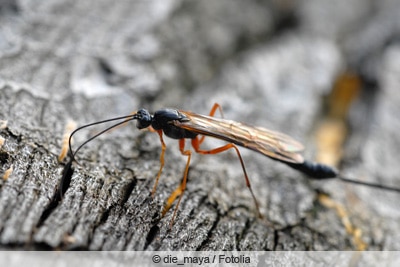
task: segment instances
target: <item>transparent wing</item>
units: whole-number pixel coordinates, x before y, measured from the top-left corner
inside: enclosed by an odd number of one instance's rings
[[[304,161],[303,157],[298,153],[304,149],[303,145],[287,135],[260,127],[255,127],[230,120],[222,119],[198,114],[186,111],[179,111],[189,119],[186,121],[174,121],[175,126],[203,135],[214,137],[256,151],[264,155],[281,161],[293,163],[303,163]]]

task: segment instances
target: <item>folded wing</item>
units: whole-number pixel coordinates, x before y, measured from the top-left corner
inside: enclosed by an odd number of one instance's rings
[[[186,111],[179,111],[189,119],[186,121],[174,121],[175,126],[203,135],[214,137],[246,148],[251,149],[271,158],[285,162],[294,163],[303,163],[305,159],[297,152],[301,152],[304,148],[302,144],[287,135],[260,127],[255,127],[230,120],[222,119],[198,114]]]

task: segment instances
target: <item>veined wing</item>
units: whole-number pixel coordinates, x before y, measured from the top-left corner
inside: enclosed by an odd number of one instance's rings
[[[175,121],[174,124],[178,127],[200,134],[213,137],[251,149],[271,158],[286,162],[295,163],[303,163],[304,161],[303,157],[298,153],[304,149],[303,145],[287,135],[260,127],[255,127],[230,120],[222,119],[198,114],[186,111],[178,111],[190,119],[186,121]]]

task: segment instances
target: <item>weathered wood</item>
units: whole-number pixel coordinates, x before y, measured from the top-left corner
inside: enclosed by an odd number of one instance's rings
[[[0,130],[4,143],[0,148],[0,176],[12,167],[11,176],[0,181],[0,243],[2,247],[22,249],[161,250],[349,250],[357,248],[354,240],[346,231],[336,212],[319,204],[316,189],[328,192],[333,200],[346,207],[351,223],[363,231],[362,240],[373,250],[400,250],[397,203],[399,195],[344,184],[336,181],[313,182],[290,168],[245,149],[241,149],[255,194],[259,200],[264,219],[257,218],[251,196],[246,187],[241,168],[235,153],[193,157],[188,185],[172,230],[169,225],[173,210],[160,219],[160,211],[168,195],[179,184],[185,163],[175,141],[167,140],[166,164],[154,199],[149,195],[159,166],[160,145],[157,135],[139,131],[131,125],[104,135],[80,151],[70,183],[62,200],[58,199],[57,192],[64,163],[58,163],[57,158],[66,124],[71,118],[80,125],[102,119],[128,114],[141,106],[153,110],[167,106],[186,109],[205,114],[215,101],[223,105],[224,117],[285,132],[306,144],[306,157],[312,159],[314,151],[313,131],[323,112],[323,97],[327,95],[338,74],[348,65],[367,82],[367,89],[351,111],[350,124],[355,126],[349,138],[343,170],[355,177],[400,187],[397,177],[400,171],[396,161],[399,149],[399,98],[396,89],[399,84],[399,48],[389,42],[391,36],[371,36],[370,32],[382,21],[393,21],[396,17],[390,11],[399,8],[387,1],[358,35],[351,35],[370,14],[358,8],[373,8],[364,1],[342,1],[331,10],[333,16],[340,14],[341,20],[321,16],[309,0],[294,6],[280,6],[271,1],[252,3],[245,1],[83,1],[70,3],[60,0],[52,3],[20,4],[18,8],[4,9],[1,18],[3,44],[0,63],[0,120],[8,120],[7,126]],[[382,38],[370,58],[368,48],[355,55],[358,45],[375,38]],[[75,146],[85,140],[94,131],[84,131],[74,138]],[[365,71],[364,61],[380,64],[381,68]],[[218,146],[219,140],[207,139],[207,147]],[[329,31],[323,32],[314,24],[329,25]],[[314,1],[324,10],[329,3]],[[393,34],[398,31],[394,26],[389,31]]]

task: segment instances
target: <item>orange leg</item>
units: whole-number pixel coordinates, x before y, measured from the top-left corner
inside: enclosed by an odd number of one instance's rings
[[[170,227],[172,227],[174,220],[176,216],[177,212],[179,206],[184,192],[186,188],[188,173],[190,164],[191,156],[191,151],[189,150],[185,150],[185,139],[180,139],[179,142],[179,148],[182,154],[188,156],[188,158],[185,169],[182,181],[180,185],[173,191],[167,200],[167,202],[163,209],[162,213],[162,217],[166,214],[171,207],[176,198],[179,197],[178,202],[176,205],[170,224]],[[217,109],[220,111],[222,118],[223,114],[221,106],[217,103],[215,103],[212,108],[209,114],[209,116],[214,116],[215,113]],[[196,139],[200,145],[204,140],[205,136],[203,136],[199,139],[196,138]],[[160,172],[158,176],[159,178]],[[158,182],[158,178],[157,179]]]
[[[201,139],[196,138],[192,139],[192,145],[196,152],[200,154],[216,154],[220,153],[229,149],[235,149],[236,152],[241,164],[243,171],[246,183],[246,185],[250,191],[251,194],[255,204],[257,212],[259,217],[262,218],[262,216],[259,209],[259,205],[251,187],[250,181],[247,174],[244,163],[239,150],[235,144],[231,143],[225,145],[214,149],[208,150],[204,150],[200,149]]]
[[[176,205],[170,224],[170,229],[172,226],[175,218],[182,198],[184,192],[186,188],[187,180],[191,157],[191,150],[185,150],[185,139],[179,139],[179,148],[182,154],[188,157],[182,181],[180,185],[172,192],[167,200],[167,202],[163,209],[162,213],[162,217],[166,214],[171,207],[174,201],[179,197],[178,202]],[[200,144],[205,140],[205,136],[193,138],[191,142],[193,147],[197,153],[202,154],[217,154],[232,148],[235,149],[241,164],[243,171],[245,177],[246,185],[249,189],[255,204],[257,212],[259,217],[262,218],[262,216],[259,209],[259,205],[251,187],[250,183],[245,167],[244,162],[242,158],[239,150],[235,144],[231,143],[227,144],[223,146],[213,149],[209,150],[204,150],[200,149]],[[158,131],[162,145],[162,151],[160,159],[161,164],[160,168],[153,191],[153,196],[161,173],[162,168],[164,164],[164,154],[166,147],[162,138],[162,131],[158,129]],[[222,107],[217,103],[215,103],[212,108],[209,115],[213,117],[217,109],[218,109],[223,117]]]
[[[152,131],[156,131],[159,135],[160,140],[162,148],[160,158],[160,168],[158,173],[156,179],[155,183],[153,187],[152,194],[151,192],[153,199],[156,191],[160,176],[161,176],[162,170],[164,166],[164,158],[166,147],[165,143],[163,139],[163,135],[162,130],[156,130],[152,129]]]
[[[173,223],[177,213],[178,208],[182,198],[184,192],[186,188],[188,174],[191,157],[191,151],[189,150],[185,150],[185,139],[180,139],[179,142],[179,148],[182,154],[188,157],[183,177],[181,184],[173,191],[169,197],[165,206],[162,212],[162,218],[171,207],[176,198],[179,196],[178,202],[176,205],[170,224],[170,228],[172,228]]]
[[[211,110],[210,111],[209,116],[214,117],[215,113],[217,110],[218,109],[221,114],[222,119],[224,117],[223,113],[222,108],[218,103],[214,103],[214,104]],[[203,142],[205,138],[204,134],[203,137],[202,135],[199,141],[199,144],[203,143]]]

